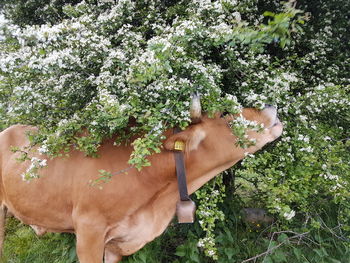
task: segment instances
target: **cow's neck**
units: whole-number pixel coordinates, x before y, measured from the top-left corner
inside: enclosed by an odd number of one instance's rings
[[[215,168],[211,170],[207,171],[203,173],[199,176],[195,176],[188,178],[188,188],[189,194],[191,194],[197,190],[217,175],[223,171],[229,168],[235,164],[236,162],[237,161],[233,162],[229,162]]]
[[[193,193],[201,187],[210,180],[223,171],[231,167],[241,159],[239,158],[233,159],[232,156],[234,156],[233,151],[234,147],[220,150],[218,149],[211,151],[205,150],[211,147],[204,146],[196,151],[191,152],[186,155],[186,162],[187,178],[189,193]],[[215,145],[215,142],[209,142],[210,145]]]
[[[168,169],[173,170],[174,172],[168,180],[164,180],[164,185],[160,187],[151,200],[138,209],[137,211],[120,222],[118,224],[115,228],[111,229],[108,239],[119,239],[119,249],[124,255],[133,253],[139,249],[148,242],[152,240],[163,232],[173,217],[175,213],[176,202],[179,200],[179,195],[175,172],[175,163],[170,161]],[[216,175],[232,166],[235,162],[229,161],[219,164],[215,163],[216,158],[211,158],[213,156],[206,156],[212,160],[205,165],[201,165],[201,162],[196,162],[190,155],[186,157],[186,163],[188,167],[187,176],[189,194],[192,193],[198,189]]]

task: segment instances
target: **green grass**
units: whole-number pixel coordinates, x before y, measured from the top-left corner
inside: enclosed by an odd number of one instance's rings
[[[74,241],[75,239],[74,235],[70,234],[61,234],[49,233],[42,237],[38,237],[30,227],[24,225],[14,218],[7,218],[3,258],[2,256],[2,262],[11,263],[42,263],[46,262],[59,263],[71,263],[76,262],[76,257]]]
[[[237,263],[265,252],[270,248],[271,252],[257,258],[256,263],[350,263],[350,242],[339,239],[330,233],[321,229],[312,231],[303,239],[292,239],[286,242],[287,238],[294,235],[290,233],[271,235],[272,231],[287,231],[279,228],[275,225],[266,229],[252,230],[243,224],[238,217],[228,214],[226,221],[217,226],[217,244],[219,255],[219,263]],[[12,263],[77,263],[75,248],[75,236],[71,234],[58,234],[50,233],[38,238],[30,227],[24,225],[14,218],[8,218],[6,228],[6,235],[4,247],[4,254],[1,262]],[[214,261],[203,254],[197,246],[197,241],[202,232],[197,223],[192,225],[184,225],[172,224],[163,235],[147,245],[136,254],[123,258],[123,263],[213,263]],[[288,231],[304,232],[295,225]],[[279,246],[282,241],[283,245]]]

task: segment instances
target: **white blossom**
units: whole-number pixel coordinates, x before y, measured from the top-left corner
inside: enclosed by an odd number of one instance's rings
[[[295,215],[296,214],[294,210],[290,210],[292,211],[286,212],[282,215],[284,216],[286,220],[291,220]]]

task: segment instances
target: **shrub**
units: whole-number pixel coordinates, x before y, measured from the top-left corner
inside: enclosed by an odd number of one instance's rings
[[[172,244],[163,249],[179,257],[158,256],[159,262],[241,262],[248,258],[271,262],[286,262],[293,257],[293,262],[342,262],[349,256],[349,201],[350,155],[349,151],[350,95],[349,77],[350,65],[349,2],[345,0],[319,0],[291,2],[284,4],[274,1],[243,0],[199,1],[87,1],[41,2],[29,1],[32,6],[39,7],[40,19],[21,16],[28,10],[19,6],[20,1],[4,2],[5,14],[19,25],[6,22],[2,29],[0,68],[0,129],[15,123],[25,123],[40,126],[40,133],[33,137],[33,143],[41,143],[41,150],[54,156],[73,145],[90,155],[94,155],[103,139],[117,133],[125,140],[136,134],[146,134],[132,143],[135,149],[129,163],[139,168],[149,164],[147,156],[159,150],[162,130],[178,125],[184,128],[189,124],[189,106],[191,93],[200,93],[204,111],[211,113],[217,111],[237,113],[242,105],[262,108],[266,103],[278,105],[279,115],[285,126],[281,140],[269,146],[263,151],[247,158],[223,177],[206,186],[196,194],[200,205],[198,213],[200,223],[179,232],[188,237],[187,242],[171,229],[168,234],[125,261],[143,262],[156,260],[163,239]],[[275,223],[266,229],[251,230],[241,223],[238,214],[243,207],[263,207],[275,218]],[[122,133],[132,117],[136,124],[129,134]],[[91,136],[76,137],[76,133],[85,127]],[[57,3],[60,17],[41,10],[51,10]],[[234,131],[244,139],[244,126],[237,126]]]

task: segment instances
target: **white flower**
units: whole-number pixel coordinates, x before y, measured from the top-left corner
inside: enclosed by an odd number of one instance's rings
[[[283,136],[282,141],[289,142],[291,139],[291,137],[287,136],[289,137],[284,137]]]
[[[291,212],[286,212],[282,215],[288,220],[292,219],[295,215],[295,211],[293,210],[289,211]]]
[[[297,82],[298,80],[298,79],[295,74],[296,73],[282,73],[283,78],[288,81],[291,82]]]
[[[235,19],[237,22],[241,22],[241,14],[239,12],[235,12],[232,14]]]
[[[300,151],[309,152],[307,153],[312,153],[313,152],[313,148],[310,146],[309,146],[305,148],[301,148]]]
[[[204,241],[201,239],[200,239],[197,244],[197,247],[201,248],[204,247]]]
[[[28,181],[28,183],[31,179],[38,178],[39,178],[38,170],[43,167],[47,166],[47,159],[40,159],[36,157],[32,157],[30,161],[31,161],[30,165],[26,171],[22,174],[21,175],[23,181]]]
[[[38,152],[41,154],[45,154],[48,153],[48,149],[47,145],[44,144],[38,148]]]
[[[254,156],[255,155],[249,152],[245,152],[244,154],[246,158],[247,157],[253,158]]]
[[[300,116],[301,121],[306,122],[308,118],[308,117],[304,115],[300,115],[299,118]]]
[[[58,124],[59,127],[66,125],[68,122],[68,120],[66,119],[62,119]]]
[[[323,177],[326,179],[338,181],[339,179],[338,175],[334,175],[328,172],[325,173],[327,174],[321,174],[318,176]]]
[[[47,166],[47,159],[42,159],[44,160],[42,160],[37,164],[41,167],[43,167]]]

